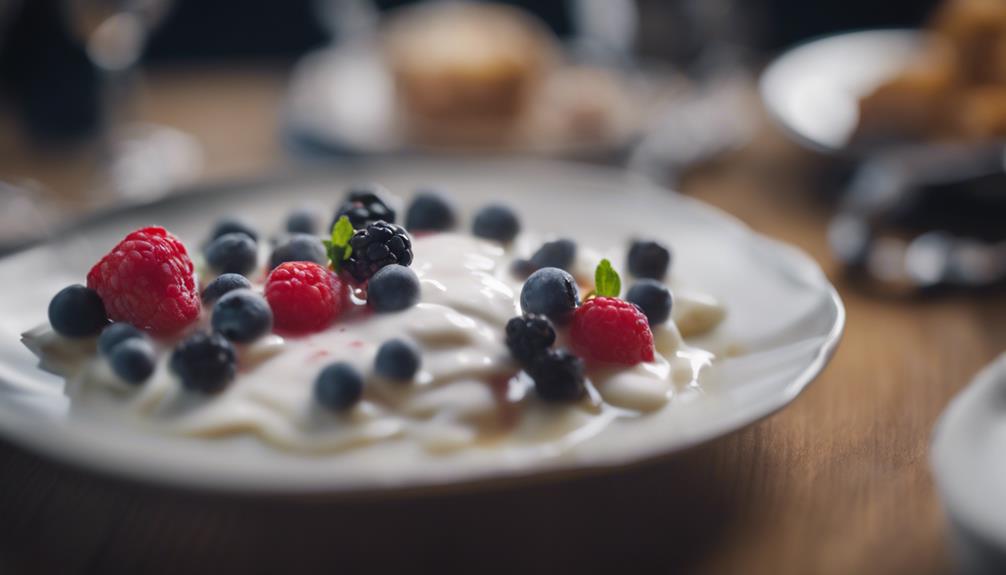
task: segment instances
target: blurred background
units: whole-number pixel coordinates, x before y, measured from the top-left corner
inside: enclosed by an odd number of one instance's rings
[[[94,212],[157,199],[180,190],[209,192],[208,182],[247,182],[271,173],[334,168],[341,162],[428,155],[470,157],[510,155],[594,163],[630,170],[725,209],[758,230],[801,247],[819,261],[847,302],[849,321],[842,349],[820,383],[784,413],[672,467],[696,524],[712,509],[744,509],[745,513],[713,515],[723,536],[659,547],[669,564],[717,572],[790,565],[790,572],[942,572],[947,567],[943,520],[926,468],[928,438],[938,412],[976,370],[1006,348],[1006,23],[1006,0],[559,0],[443,3],[368,0],[0,0],[0,255],[44,239]],[[44,516],[12,506],[0,509],[23,517],[15,526],[46,524]],[[30,536],[35,528],[4,531],[27,549],[45,552]],[[591,498],[608,487],[600,480],[575,492]],[[688,470],[716,469],[716,482]],[[27,455],[7,456],[23,468]]]

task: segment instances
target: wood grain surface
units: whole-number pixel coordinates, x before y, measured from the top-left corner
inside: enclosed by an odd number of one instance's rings
[[[844,280],[829,257],[824,238],[828,211],[777,137],[767,132],[753,149],[687,180],[684,190],[734,214],[759,231],[802,247],[818,260],[837,284],[849,312],[845,336],[829,368],[804,394],[783,411],[747,429],[679,456],[606,475],[554,481],[521,489],[497,489],[416,500],[359,501],[285,500],[175,491],[127,483],[47,461],[0,442],[0,573],[202,573],[396,572],[621,573],[944,573],[952,569],[945,524],[928,469],[928,446],[935,419],[950,399],[978,370],[1006,348],[1006,300],[1002,293],[948,294],[929,299],[899,300],[870,296]],[[180,70],[151,75],[139,107],[141,117],[174,125],[198,136],[207,147],[208,179],[247,176],[283,164],[277,121],[284,74],[274,67],[235,70]],[[20,174],[38,177],[58,196],[73,197],[85,170],[55,168],[67,159],[29,151],[8,134],[0,140],[0,178]]]

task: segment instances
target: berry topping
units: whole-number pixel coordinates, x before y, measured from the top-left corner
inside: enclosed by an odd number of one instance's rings
[[[640,278],[663,279],[667,272],[671,258],[670,250],[655,241],[637,241],[632,242],[628,254],[628,270],[635,276]]]
[[[611,297],[595,297],[587,300],[578,308],[573,316],[570,332],[574,352],[585,358],[596,361],[629,365],[652,361],[654,356],[653,336],[646,317],[634,304]]]
[[[537,394],[544,400],[557,402],[578,400],[585,395],[584,368],[584,361],[565,349],[549,350],[536,358],[527,370],[534,382]]]
[[[411,240],[407,232],[399,226],[385,222],[375,222],[356,232],[349,241],[351,252],[344,264],[345,269],[359,282],[366,281],[383,267],[395,264],[407,266],[412,263],[413,257]]]
[[[384,342],[379,348],[375,358],[375,371],[383,377],[394,380],[405,381],[412,380],[420,366],[421,356],[419,348],[412,341],[396,338]]]
[[[213,307],[212,318],[212,328],[232,342],[243,343],[248,343],[267,333],[272,327],[273,315],[269,305],[263,297],[248,289],[232,290],[220,298]]]
[[[494,204],[485,207],[478,211],[474,217],[472,230],[474,235],[480,237],[506,243],[512,241],[520,231],[520,222],[516,215],[508,206]]]
[[[211,305],[226,293],[236,289],[248,289],[252,288],[251,282],[243,275],[232,273],[227,273],[219,276],[212,281],[204,290],[202,294],[202,301],[204,305]]]
[[[108,317],[102,299],[96,291],[87,288],[79,284],[75,284],[64,288],[53,297],[48,308],[48,319],[53,329],[61,335],[68,337],[84,337],[96,335],[108,324]]]
[[[420,191],[415,196],[406,213],[405,227],[411,232],[428,231],[443,231],[453,228],[456,222],[455,210],[451,203],[444,197],[436,192],[428,191]]]
[[[323,266],[328,264],[328,257],[326,249],[320,238],[312,235],[296,233],[285,239],[273,252],[270,257],[269,267],[273,269],[285,262],[313,262]]]
[[[154,372],[156,361],[156,356],[152,344],[144,337],[136,337],[125,340],[113,348],[108,358],[112,371],[121,379],[130,384],[138,385],[147,380]]]
[[[109,356],[114,348],[124,341],[131,339],[144,337],[143,332],[128,323],[119,322],[108,325],[101,333],[98,339],[98,350],[102,355]]]
[[[321,330],[330,324],[343,310],[345,304],[343,283],[331,272],[317,263],[309,262],[285,262],[274,269],[267,278],[265,286],[265,296],[272,310],[275,326],[282,330],[295,333],[305,333]]]
[[[380,221],[394,223],[397,215],[385,199],[388,195],[387,191],[375,184],[369,184],[356,187],[348,191],[346,199],[337,211],[332,221],[332,227],[342,215],[346,215],[355,229],[361,229],[369,224]]]
[[[404,310],[414,305],[419,301],[421,288],[418,278],[412,269],[399,265],[389,265],[379,270],[370,280],[367,287],[368,303],[376,312],[392,312]]]
[[[242,233],[246,235],[256,242],[258,241],[258,234],[255,229],[242,220],[231,218],[222,218],[216,222],[211,232],[208,243],[226,234],[233,233]]]
[[[626,294],[626,300],[638,306],[648,319],[649,325],[654,326],[665,322],[669,318],[673,302],[672,294],[668,287],[659,281],[652,279],[642,279],[632,286]]]
[[[531,256],[530,263],[534,270],[549,267],[559,268],[566,271],[570,270],[576,255],[576,243],[569,239],[558,239],[558,240],[546,242]]]
[[[314,391],[315,397],[319,404],[327,408],[338,411],[348,409],[357,403],[361,398],[364,384],[361,374],[351,365],[345,362],[335,362],[322,369],[315,381]]]
[[[207,263],[214,272],[221,273],[232,273],[247,275],[257,266],[257,243],[246,234],[234,232],[225,234],[215,239],[205,247],[204,252]]]
[[[291,212],[287,217],[285,224],[285,230],[289,233],[300,233],[314,235],[318,234],[318,220],[313,211],[307,208],[301,208]]]
[[[563,270],[549,267],[538,270],[529,277],[522,287],[520,297],[521,308],[525,314],[539,314],[544,315],[556,322],[561,323],[565,322],[578,304],[578,287],[572,276]]]
[[[556,334],[551,322],[544,315],[528,314],[528,315],[511,318],[506,325],[506,344],[514,358],[526,365],[530,364],[535,358],[545,353],[551,345],[555,342]]]
[[[161,227],[147,227],[130,233],[91,269],[87,277],[88,287],[96,291],[104,303],[109,317],[116,321],[125,321],[139,328],[159,335],[178,332],[196,320],[200,312],[200,299],[195,280],[193,264],[181,242]]]
[[[236,354],[234,348],[222,335],[197,332],[181,342],[172,353],[169,364],[171,370],[179,377],[184,388],[191,391],[206,393],[216,393],[228,385],[235,378],[236,368]]]

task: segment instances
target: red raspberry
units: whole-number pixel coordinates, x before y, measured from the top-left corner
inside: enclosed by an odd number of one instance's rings
[[[196,320],[200,315],[201,303],[194,275],[194,267],[183,244],[174,236],[161,227],[146,227],[130,233],[93,267],[87,275],[87,286],[99,294],[111,319],[126,322],[157,335],[175,334]]]
[[[590,360],[630,365],[652,361],[654,357],[654,341],[646,316],[634,305],[621,299],[606,297],[595,297],[585,301],[574,313],[570,330],[573,350],[580,356]]]
[[[330,324],[345,308],[345,289],[340,279],[332,272],[319,264],[312,262],[299,261],[282,263],[273,270],[267,278],[265,286],[265,296],[273,312],[274,324],[278,329],[296,333],[306,333],[321,330]]]

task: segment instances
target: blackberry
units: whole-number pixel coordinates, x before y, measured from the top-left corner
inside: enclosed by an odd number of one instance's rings
[[[364,229],[358,230],[350,240],[352,253],[345,263],[345,268],[357,281],[362,282],[367,280],[383,267],[394,264],[409,266],[413,259],[411,240],[407,232],[401,227],[387,222],[379,221],[367,225]]]
[[[527,366],[536,358],[546,352],[551,345],[555,342],[556,334],[551,322],[545,316],[536,314],[528,314],[528,315],[511,318],[506,325],[506,344],[514,358]]]
[[[564,348],[558,350],[550,350],[536,358],[527,371],[534,381],[536,391],[542,399],[551,402],[574,401],[583,397],[586,392],[584,376],[584,361]]]
[[[637,241],[632,242],[628,254],[628,268],[633,275],[639,278],[648,278],[660,280],[666,275],[671,259],[671,253],[665,246],[653,241]]]
[[[395,223],[396,213],[386,200],[387,192],[380,186],[371,184],[352,188],[348,191],[346,199],[338,208],[329,228],[330,231],[341,216],[346,215],[355,229],[362,229],[371,223],[382,221],[389,223]]]

